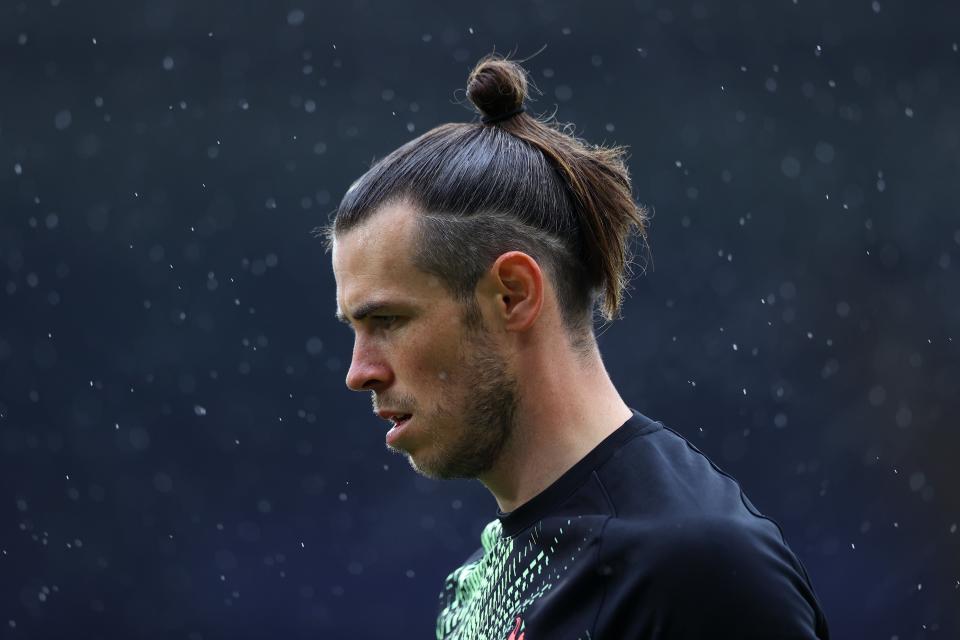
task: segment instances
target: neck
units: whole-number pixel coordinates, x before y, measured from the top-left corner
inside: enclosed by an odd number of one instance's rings
[[[556,350],[538,349],[535,357],[522,364],[526,372],[519,382],[519,402],[514,433],[494,467],[479,479],[494,496],[501,511],[510,512],[534,497],[549,486],[633,415],[618,393],[604,367],[595,342],[590,356],[584,363],[564,348],[561,356]]]

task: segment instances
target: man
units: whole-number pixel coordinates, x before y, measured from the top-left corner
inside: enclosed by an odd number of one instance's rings
[[[777,524],[759,513],[734,481],[680,435],[626,405],[607,374],[593,334],[593,313],[598,302],[608,320],[618,311],[629,265],[628,240],[633,229],[644,235],[646,216],[633,202],[622,150],[593,147],[524,112],[525,74],[519,65],[490,55],[471,72],[467,94],[484,116],[480,122],[439,126],[382,159],[349,189],[326,232],[337,285],[338,316],[355,330],[353,356],[346,383],[353,390],[371,392],[375,413],[391,423],[385,445],[406,456],[415,471],[432,478],[477,478],[492,492],[500,510],[482,533],[480,548],[449,576],[440,595],[437,638],[533,640],[567,638],[829,638],[826,622],[804,568],[787,546]]]

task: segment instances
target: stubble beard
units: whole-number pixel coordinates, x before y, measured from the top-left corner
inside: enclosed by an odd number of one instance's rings
[[[433,444],[437,451],[435,455],[418,462],[408,455],[410,466],[418,473],[432,479],[477,478],[495,465],[514,433],[518,401],[518,384],[485,328],[468,330],[464,342],[464,363],[460,384],[465,397],[460,404],[462,411],[459,416],[442,403],[436,414],[445,425],[432,435]]]

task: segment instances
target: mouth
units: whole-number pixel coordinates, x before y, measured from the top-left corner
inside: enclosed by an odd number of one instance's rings
[[[394,427],[399,426],[406,422],[411,418],[412,418],[412,414],[401,414],[396,416],[391,417],[390,420]]]

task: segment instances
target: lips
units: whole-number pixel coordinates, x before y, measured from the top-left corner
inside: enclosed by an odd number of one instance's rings
[[[395,447],[398,440],[405,431],[412,418],[412,414],[397,414],[396,416],[391,418],[392,428],[386,433],[386,443],[388,446]]]

